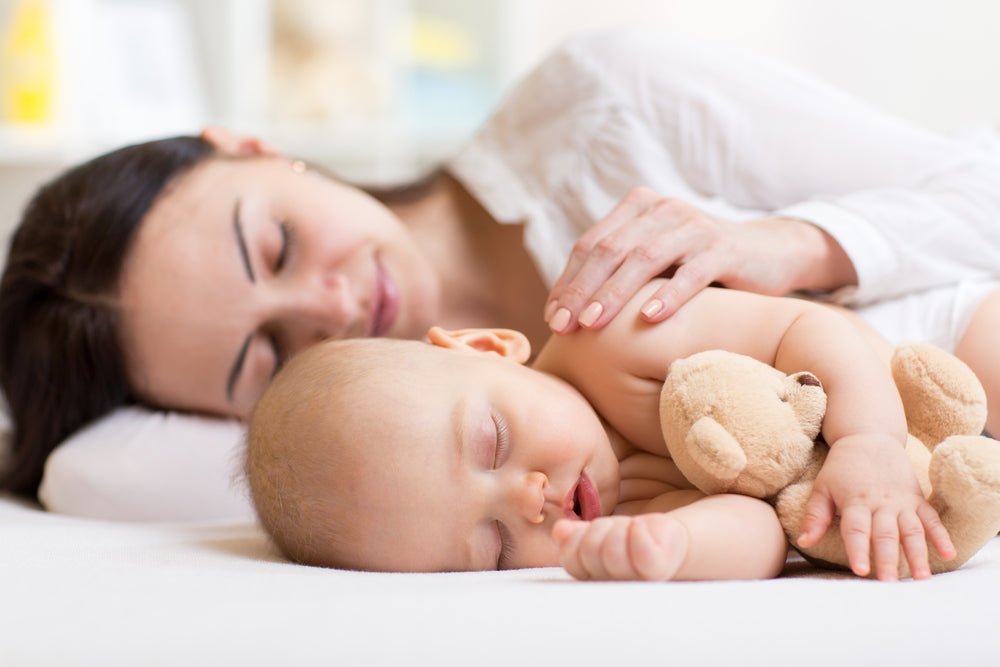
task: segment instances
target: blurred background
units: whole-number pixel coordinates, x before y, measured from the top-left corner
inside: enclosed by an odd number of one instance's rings
[[[373,183],[406,180],[453,151],[476,129],[509,86],[558,42],[578,30],[626,25],[656,25],[754,49],[784,59],[890,111],[942,132],[976,124],[1000,124],[1000,3],[995,0],[551,0],[0,0],[0,240],[4,241],[34,187],[67,165],[125,143],[180,133],[196,133],[205,123],[218,123],[263,136],[288,153],[324,164],[349,178]]]

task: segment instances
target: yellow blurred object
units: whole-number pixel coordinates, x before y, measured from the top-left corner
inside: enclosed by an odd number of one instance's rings
[[[478,58],[478,50],[468,30],[458,23],[436,18],[418,16],[414,18],[410,32],[411,57],[417,65],[441,69],[455,69],[473,66]]]
[[[0,60],[0,118],[9,122],[40,123],[52,120],[53,111],[54,61],[49,5],[45,0],[19,0],[14,6],[4,30]]]

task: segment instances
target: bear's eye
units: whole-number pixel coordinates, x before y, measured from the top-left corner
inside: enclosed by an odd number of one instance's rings
[[[813,375],[808,373],[804,373],[797,378],[798,383],[803,386],[821,386],[820,381]]]

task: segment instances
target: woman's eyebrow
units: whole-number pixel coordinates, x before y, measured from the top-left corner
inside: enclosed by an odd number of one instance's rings
[[[237,198],[233,211],[233,226],[235,231],[237,242],[248,277],[251,283],[255,283],[255,277],[250,260],[243,231],[243,227],[240,215],[242,200]]]
[[[228,402],[232,402],[235,384],[242,370],[248,349],[253,337],[252,335],[248,335],[244,341],[239,351],[229,374],[226,385],[226,394]]]

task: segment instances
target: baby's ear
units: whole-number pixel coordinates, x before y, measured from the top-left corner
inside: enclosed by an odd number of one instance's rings
[[[200,138],[212,144],[216,150],[225,155],[234,156],[267,156],[272,157],[280,154],[277,148],[269,143],[257,137],[236,132],[221,126],[211,125],[204,128],[200,134]]]
[[[492,352],[518,363],[525,363],[530,357],[530,343],[525,335],[518,331],[507,329],[472,329],[446,330],[439,327],[432,327],[428,333],[428,338],[433,345],[449,349],[465,350],[488,353]]]

